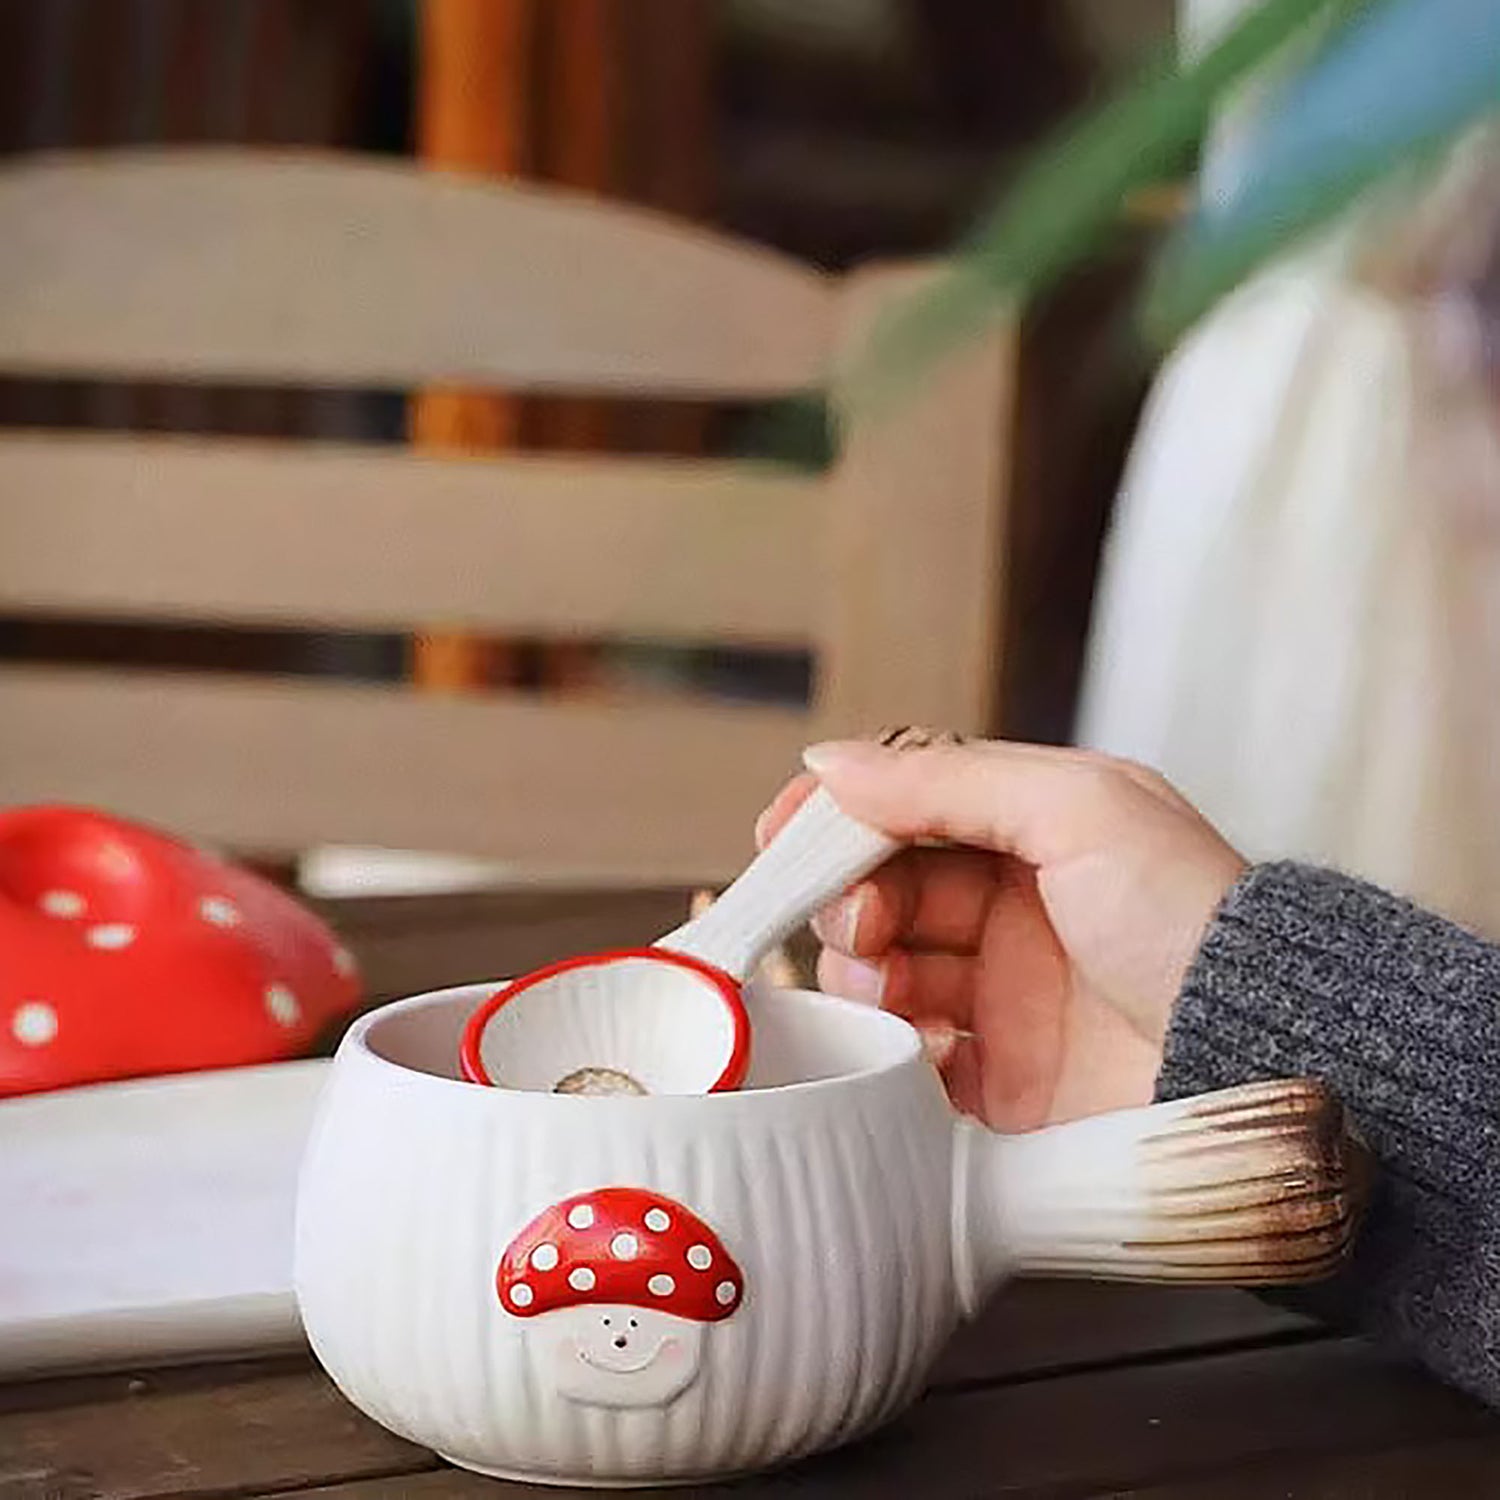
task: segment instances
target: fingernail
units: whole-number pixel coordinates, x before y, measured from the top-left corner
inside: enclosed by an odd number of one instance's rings
[[[887,752],[881,746],[865,741],[826,741],[807,747],[802,754],[803,763],[808,770],[821,777],[857,766],[873,764],[883,759]]]
[[[757,850],[763,850],[767,845],[771,809],[767,808],[759,815],[755,821],[753,833],[754,842]]]
[[[858,960],[848,960],[839,968],[839,994],[850,1000],[876,1006],[881,1003],[884,989],[885,977],[882,966]]]
[[[817,936],[827,945],[843,953],[853,955],[857,950],[858,932],[869,890],[868,886],[860,885],[816,914],[812,925]]]

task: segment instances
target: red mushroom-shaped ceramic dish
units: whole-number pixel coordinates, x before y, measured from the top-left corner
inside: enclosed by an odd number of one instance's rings
[[[359,993],[353,959],[311,911],[261,877],[157,831],[100,812],[64,807],[25,807],[0,812],[0,1097],[121,1078],[271,1061],[303,1053],[323,1029],[354,1008]]]
[[[534,1320],[559,1394],[583,1404],[615,1408],[664,1405],[691,1383],[699,1369],[706,1328],[733,1315],[744,1297],[744,1280],[739,1267],[712,1230],[688,1209],[661,1194],[633,1188],[611,1187],[571,1197],[544,1210],[515,1237],[501,1259],[495,1282],[502,1306],[515,1317]]]

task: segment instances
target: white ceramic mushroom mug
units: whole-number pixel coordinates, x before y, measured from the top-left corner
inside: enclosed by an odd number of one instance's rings
[[[1005,1277],[1031,1272],[1125,1279],[1262,1283],[1311,1279],[1333,1268],[1352,1234],[1351,1155],[1336,1104],[1314,1083],[1266,1083],[1004,1138],[954,1114],[914,1029],[894,1015],[809,992],[747,990],[754,1039],[749,1075],[740,1091],[693,1095],[593,1096],[480,1087],[459,1078],[458,1043],[466,1022],[492,984],[416,996],[363,1017],[341,1044],[303,1168],[297,1226],[296,1289],[314,1352],[351,1401],[385,1426],[473,1471],[542,1482],[609,1486],[688,1482],[776,1465],[865,1434],[910,1403],[960,1316],[972,1315]]]

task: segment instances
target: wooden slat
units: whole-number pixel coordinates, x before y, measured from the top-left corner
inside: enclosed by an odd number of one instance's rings
[[[290,1479],[303,1485],[361,1475],[409,1474],[434,1467],[435,1459],[365,1419],[301,1359],[234,1367],[210,1367],[52,1381],[0,1389],[0,1495],[6,1500],[130,1500],[208,1492],[242,1495],[280,1488]]]
[[[8,1473],[26,1461],[39,1487],[62,1484],[68,1474],[87,1473],[97,1487],[88,1494],[131,1495],[220,1490],[285,1489],[378,1474],[382,1479],[346,1493],[445,1497],[489,1494],[482,1482],[448,1472],[414,1484],[413,1476],[433,1461],[382,1433],[337,1400],[323,1376],[290,1360],[151,1373],[138,1383],[125,1376],[78,1377],[0,1387],[0,1496]],[[1074,1417],[1083,1433],[1108,1439],[1098,1458],[1104,1466],[1119,1464],[1121,1453],[1172,1449],[1140,1414],[1168,1414],[1130,1392],[1137,1378],[1156,1393],[1188,1384],[1194,1365],[1184,1360],[1163,1373],[1146,1368],[1019,1383],[1032,1360],[1038,1373],[1057,1367],[1057,1347],[1041,1334],[1048,1329],[1076,1354],[1089,1345],[1088,1316],[1110,1302],[1113,1331],[1092,1349],[1096,1356],[1120,1355],[1119,1329],[1133,1320],[1145,1353],[1159,1304],[1151,1290],[1068,1286],[1048,1289],[1022,1284],[1002,1294],[974,1327],[993,1346],[994,1372],[1008,1384],[985,1391],[933,1395],[886,1438],[788,1474],[751,1483],[747,1493],[818,1484],[818,1493],[978,1494],[1031,1483],[1047,1494],[1059,1463],[1073,1476],[1091,1455],[1073,1453],[1063,1422],[1073,1392],[1085,1396]],[[1366,1354],[1352,1362],[1351,1380],[1361,1394],[1388,1410],[1385,1380],[1415,1393],[1412,1414],[1391,1437],[1450,1432],[1455,1407],[1461,1432],[1466,1407],[1403,1372],[1381,1374],[1378,1362]],[[1274,1401],[1277,1366],[1269,1355],[1249,1368],[1222,1359],[1206,1362],[1207,1383],[1231,1391],[1246,1384]],[[339,929],[357,940],[367,917],[400,924],[403,915],[388,902],[346,903],[354,920]],[[894,1444],[904,1466],[884,1492],[874,1480],[884,1445]],[[1244,1421],[1226,1462],[1249,1443],[1274,1452],[1275,1433],[1256,1434],[1256,1422]],[[1359,1419],[1358,1403],[1337,1409],[1329,1435],[1333,1447]],[[972,1483],[983,1467],[975,1448],[990,1462],[998,1449],[1006,1453],[981,1487]],[[275,1420],[278,1441],[255,1447],[257,1424]],[[1304,1355],[1295,1349],[1288,1379],[1305,1390]],[[1198,1408],[1200,1415],[1224,1421],[1225,1395]],[[999,1421],[1007,1438],[987,1444],[977,1429]],[[947,1434],[953,1446],[921,1448],[926,1433]],[[1017,1443],[1015,1430],[1040,1414],[1040,1427]],[[900,1488],[925,1461],[929,1473],[915,1488]],[[426,909],[429,923],[433,901],[410,902],[407,917]],[[1188,1353],[1192,1340],[1185,1324],[1179,1353]],[[1334,1355],[1335,1368],[1351,1367],[1346,1353]],[[1193,1293],[1170,1293],[1188,1306]],[[444,934],[429,926],[435,945]]]
[[[327,445],[36,435],[0,437],[0,609],[392,628],[427,622],[551,634],[806,642],[819,615],[821,491],[806,482],[696,461],[572,460],[516,457],[446,461],[402,451]]]
[[[985,1494],[1007,1484],[1017,1493],[1109,1495],[1143,1479],[1224,1473],[1271,1455],[1340,1453],[1394,1441],[1436,1441],[1494,1431],[1494,1415],[1414,1370],[1392,1362],[1358,1339],[1329,1341],[1135,1365],[928,1400],[901,1426],[850,1458],[841,1479],[851,1493],[861,1475],[886,1485],[888,1493],[912,1493],[939,1454],[951,1471],[948,1494]]]
[[[804,714],[776,709],[668,703],[637,705],[516,699],[458,699],[342,684],[19,668],[0,670],[0,803],[63,800],[102,805],[209,842],[247,850],[299,849],[333,842],[492,855],[545,868],[629,874],[642,883],[717,880],[739,868],[750,850],[752,819],[792,768],[808,733]]]
[[[1416,1500],[1473,1500],[1500,1495],[1500,1430],[1481,1437],[1317,1458],[1274,1458],[1261,1463],[1163,1485],[1147,1484],[1111,1494],[1111,1500]]]
[[[981,1319],[960,1329],[933,1374],[935,1387],[948,1388],[1006,1379],[1026,1378],[1127,1361],[1175,1356],[1314,1335],[1316,1325],[1242,1291],[1219,1287],[1171,1287],[1056,1280],[1020,1283],[1003,1290]]]
[[[889,722],[927,723],[969,733],[992,733],[1000,633],[1014,341],[1003,329],[951,361],[925,387],[873,416],[836,386],[834,396],[848,432],[832,489],[828,615],[816,699],[821,722],[828,734],[862,733]],[[856,351],[890,304],[920,283],[920,267],[877,267],[850,277],[846,297],[846,350]]]
[[[454,894],[342,898],[313,903],[356,956],[368,1000],[374,1003],[437,988],[526,973],[569,955],[646,944],[681,923],[689,909],[691,890],[681,885],[644,888],[587,886],[567,889],[525,887]]]
[[[400,387],[446,383],[520,388],[641,389],[751,396],[814,386],[825,374],[832,300],[824,278],[789,260],[651,215],[557,190],[496,184],[406,165],[311,153],[282,155],[206,149],[42,158],[0,172],[0,363],[11,371],[181,377]]]
[[[929,1397],[889,1430],[858,1446],[732,1484],[695,1485],[692,1493],[718,1500],[791,1500],[813,1494],[835,1497],[922,1496],[926,1500],[1002,1495],[1053,1500],[1127,1494],[1149,1482],[1179,1481],[1175,1497],[1216,1495],[1218,1482],[1254,1464],[1276,1460],[1284,1469],[1321,1456],[1332,1473],[1349,1457],[1378,1446],[1494,1442],[1500,1435],[1494,1415],[1415,1372],[1389,1364],[1356,1340],[1336,1341],[1097,1371],[1080,1375]],[[320,1500],[491,1500],[535,1494],[533,1489],[447,1470],[363,1479],[309,1491]],[[1272,1486],[1229,1491],[1238,1495],[1279,1495],[1303,1491]],[[1488,1493],[1420,1487],[1406,1493],[1426,1496]]]

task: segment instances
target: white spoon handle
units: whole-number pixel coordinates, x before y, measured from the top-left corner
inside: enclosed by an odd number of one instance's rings
[[[656,945],[701,958],[743,981],[766,953],[817,910],[890,857],[899,847],[898,842],[844,814],[827,792],[818,787],[768,846],[706,911],[659,939]]]

